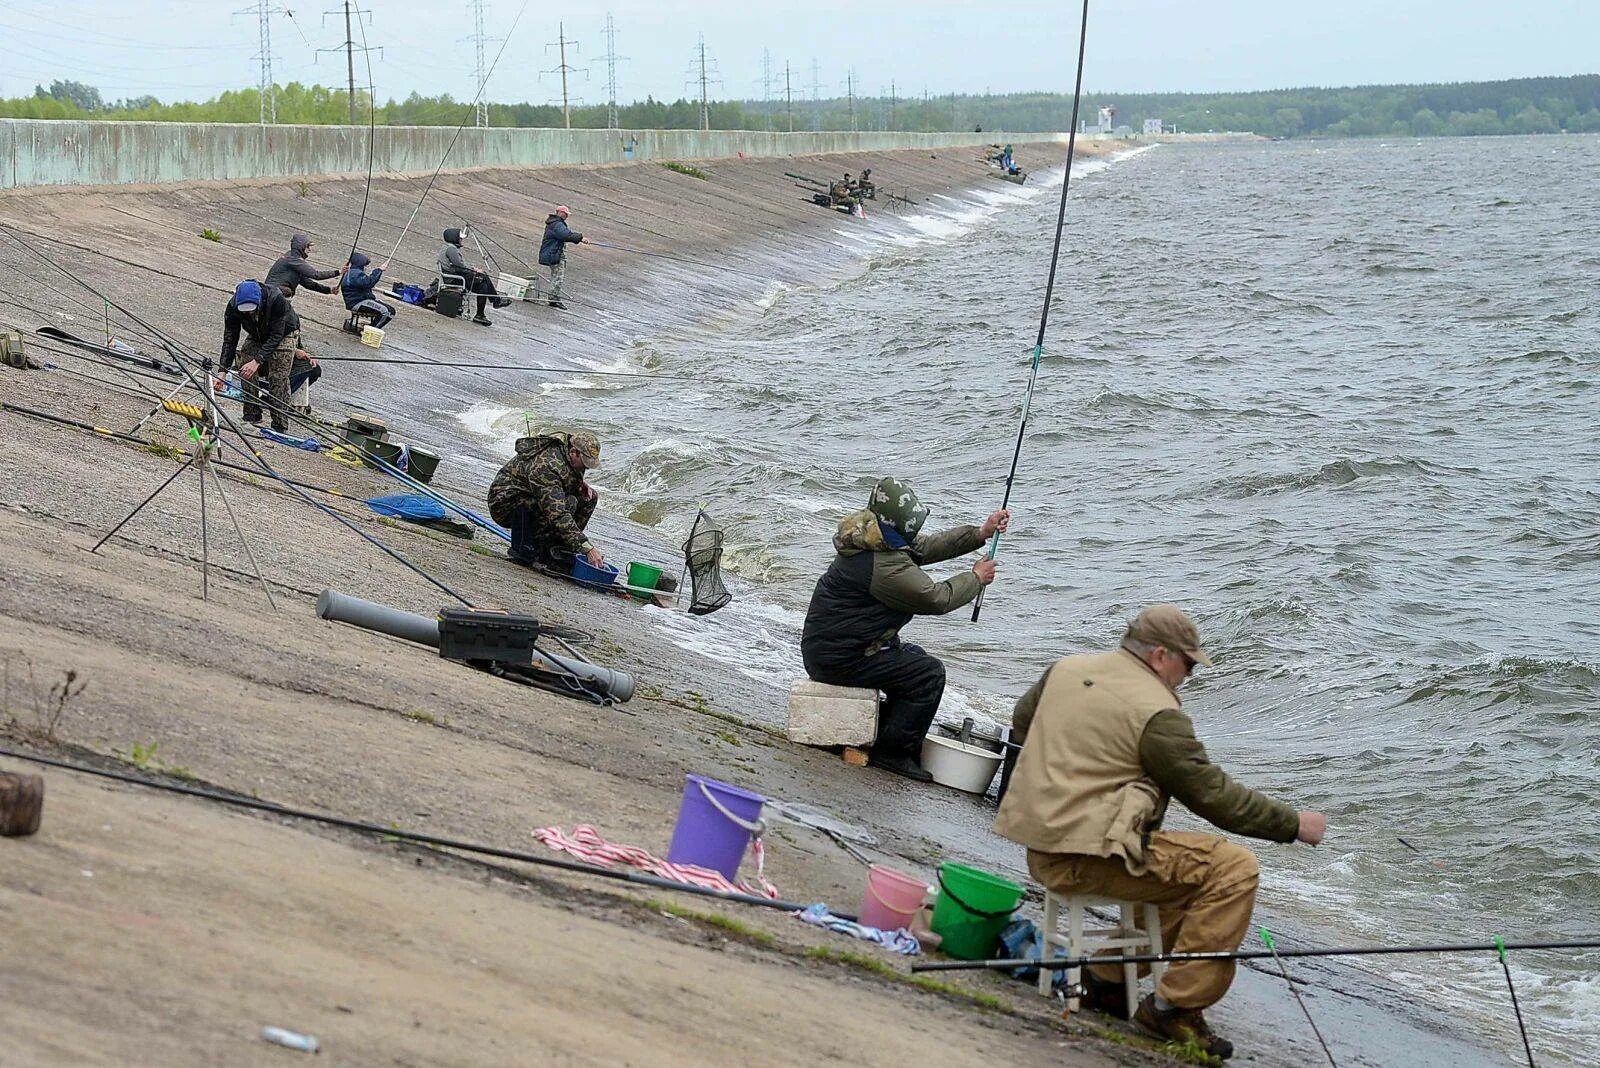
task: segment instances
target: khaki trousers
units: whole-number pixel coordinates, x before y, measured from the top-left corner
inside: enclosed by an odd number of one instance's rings
[[[1170,953],[1237,950],[1248,932],[1259,875],[1258,863],[1250,850],[1218,836],[1192,832],[1155,832],[1144,855],[1148,868],[1144,875],[1132,876],[1121,858],[1028,851],[1029,870],[1040,883],[1058,894],[1088,894],[1157,905],[1162,923],[1164,947]],[[1231,986],[1237,965],[1233,960],[1176,962],[1169,965],[1156,991],[1170,1004],[1187,1009],[1203,1009],[1219,1001]],[[1091,969],[1098,978],[1121,983],[1121,966],[1098,966]]]

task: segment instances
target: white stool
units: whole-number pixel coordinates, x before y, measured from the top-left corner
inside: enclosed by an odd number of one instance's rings
[[[1044,946],[1042,954],[1045,959],[1058,955],[1075,958],[1091,956],[1105,949],[1131,955],[1163,953],[1163,945],[1158,906],[1089,895],[1062,895],[1046,890],[1043,929]],[[1086,911],[1092,907],[1116,908],[1119,912],[1119,926],[1112,928],[1085,929]],[[1122,964],[1127,995],[1129,1018],[1133,1016],[1139,1000],[1138,965]],[[1038,983],[1040,993],[1048,997],[1052,992],[1052,970],[1040,967]],[[1077,987],[1083,978],[1081,968],[1073,967],[1066,970],[1069,989]],[[1152,976],[1158,981],[1167,969],[1165,963],[1151,963]],[[1068,930],[1064,935],[1058,929],[1059,912],[1065,906]],[[1080,999],[1068,994],[1067,1012],[1078,1012]],[[1144,919],[1142,926],[1138,920],[1141,909]]]

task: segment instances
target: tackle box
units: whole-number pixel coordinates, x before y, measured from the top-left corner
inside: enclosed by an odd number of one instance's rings
[[[536,617],[495,610],[456,608],[443,608],[439,614],[439,650],[442,658],[471,661],[494,661],[507,664],[528,665],[532,663],[535,643],[541,633],[540,622]]]

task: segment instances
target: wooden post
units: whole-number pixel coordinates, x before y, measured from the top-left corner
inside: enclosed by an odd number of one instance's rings
[[[44,793],[44,779],[38,775],[0,772],[0,836],[14,837],[29,836],[37,832],[41,821]]]

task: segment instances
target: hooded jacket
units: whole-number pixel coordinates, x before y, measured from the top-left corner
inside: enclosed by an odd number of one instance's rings
[[[441,275],[457,275],[469,278],[475,271],[465,260],[461,249],[462,233],[459,228],[450,228],[443,232],[445,243],[438,252],[435,263]]]
[[[291,237],[291,250],[272,265],[265,280],[267,284],[278,288],[288,297],[292,298],[300,286],[321,293],[330,294],[335,291],[332,286],[322,284],[322,280],[338,277],[341,272],[336,268],[321,270],[313,267],[306,258],[306,252],[312,242],[307,235],[297,233]]]
[[[564,244],[583,242],[583,234],[571,230],[565,220],[558,214],[552,213],[547,218],[539,255],[539,264],[545,266],[554,266],[564,259]]]
[[[864,509],[846,516],[839,524],[833,540],[837,558],[816,584],[803,630],[801,648],[806,665],[852,665],[898,642],[898,631],[916,615],[945,614],[973,600],[981,589],[981,581],[969,570],[944,581],[934,581],[921,567],[977,550],[985,542],[977,526],[965,525],[934,535],[920,534],[904,549],[890,547],[873,513]]]
[[[522,437],[515,444],[516,455],[500,469],[488,490],[487,501],[491,516],[499,525],[511,527],[514,513],[522,507],[536,512],[539,538],[575,553],[588,551],[591,543],[574,518],[575,502],[585,497],[583,472],[572,467],[568,457],[570,442],[566,432]]]
[[[376,299],[374,291],[383,274],[381,267],[369,271],[365,269],[370,263],[370,258],[358,252],[352,254],[349,261],[351,269],[345,274],[341,282],[341,289],[345,306],[349,309],[354,309],[363,301]]]
[[[264,366],[289,335],[298,332],[300,322],[287,297],[278,288],[264,283],[261,287],[262,295],[257,310],[253,313],[241,313],[236,305],[237,297],[231,297],[225,309],[223,342],[219,360],[220,368],[224,371],[230,370],[235,360],[241,331],[255,343],[254,359]]]

